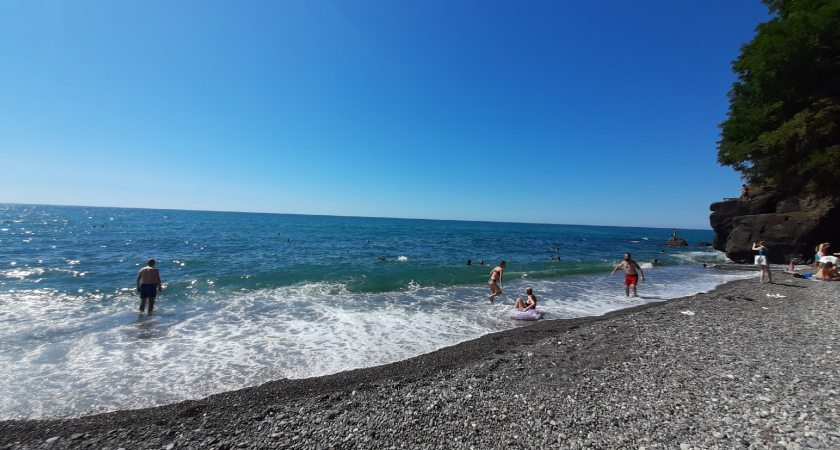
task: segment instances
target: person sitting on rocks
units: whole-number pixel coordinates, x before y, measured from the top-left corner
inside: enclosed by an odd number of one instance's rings
[[[535,309],[537,305],[537,300],[533,293],[532,288],[527,288],[526,290],[527,298],[527,302],[523,302],[522,298],[518,298],[516,302],[515,307],[521,311],[527,311],[531,309]]]
[[[826,281],[840,281],[840,273],[837,266],[830,262],[825,262],[822,267],[817,273],[813,275],[813,279],[814,278]]]
[[[742,195],[741,196],[742,199],[747,200],[749,199],[749,188],[746,184],[742,184],[742,188],[738,191],[740,191]]]

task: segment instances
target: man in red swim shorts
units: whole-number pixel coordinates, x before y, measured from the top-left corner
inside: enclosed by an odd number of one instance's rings
[[[631,253],[625,253],[624,261],[621,263],[612,271],[611,276],[614,276],[616,271],[623,267],[626,271],[625,276],[625,292],[627,297],[631,296],[629,293],[631,285],[633,290],[633,297],[638,297],[636,287],[640,274],[641,276],[641,281],[645,281],[642,269],[631,257]]]

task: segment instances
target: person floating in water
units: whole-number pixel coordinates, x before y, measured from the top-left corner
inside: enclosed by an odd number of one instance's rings
[[[484,261],[482,260],[480,260],[479,265],[484,265]]]
[[[553,255],[551,255],[550,258],[550,260],[554,261],[553,260],[555,259]]]
[[[471,260],[467,260],[466,264],[467,266],[471,266],[472,265],[472,261]]]
[[[527,296],[527,300],[523,302],[522,298],[518,298],[515,304],[515,308],[519,309],[521,311],[527,311],[536,308],[537,304],[537,300],[533,293],[532,288],[527,288],[526,291]]]
[[[136,282],[137,286],[137,290],[140,294],[141,299],[140,308],[141,313],[145,312],[146,304],[148,299],[148,313],[152,314],[157,293],[161,292],[162,288],[161,280],[158,269],[154,268],[155,264],[155,259],[149,259],[146,266],[139,271]]]
[[[632,285],[633,297],[638,297],[636,289],[636,286],[639,280],[639,276],[641,273],[641,281],[645,281],[642,269],[631,257],[631,253],[625,253],[624,261],[621,263],[612,271],[611,276],[614,276],[615,272],[621,268],[624,268],[626,272],[625,277],[625,292],[627,297],[629,297],[630,288]]]
[[[378,261],[390,261],[389,259],[382,257],[380,257],[375,259]]]
[[[495,298],[503,292],[501,287],[500,287],[503,283],[503,273],[506,266],[506,261],[501,261],[498,266],[491,271],[490,276],[488,283],[491,290],[491,295],[487,298],[489,298],[491,304],[493,303]]]
[[[652,266],[655,266],[659,264],[659,260],[657,259],[653,259],[651,262]],[[704,266],[705,268],[705,265]]]

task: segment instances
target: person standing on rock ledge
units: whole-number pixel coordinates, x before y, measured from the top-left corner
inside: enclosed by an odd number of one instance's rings
[[[760,283],[764,283],[765,271],[767,272],[768,283],[772,284],[772,278],[770,269],[769,265],[768,254],[769,253],[765,245],[764,241],[753,244],[752,250],[759,252],[755,259],[755,265],[759,265],[761,273],[760,278]]]
[[[621,263],[612,271],[611,275],[613,277],[616,271],[623,267],[626,271],[625,278],[625,292],[627,297],[629,297],[630,288],[632,285],[633,297],[638,297],[636,287],[639,278],[639,274],[641,274],[641,281],[645,281],[642,269],[631,257],[631,253],[625,253],[624,261]]]
[[[741,198],[745,200],[749,200],[749,188],[746,184],[742,184],[742,188],[738,191],[741,192]]]

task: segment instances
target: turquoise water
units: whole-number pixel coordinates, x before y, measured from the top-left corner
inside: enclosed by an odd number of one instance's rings
[[[523,325],[507,318],[507,310],[526,287],[533,287],[547,319],[602,314],[610,310],[704,291],[741,275],[700,269],[699,263],[725,260],[721,253],[697,248],[661,250],[660,244],[670,237],[672,229],[574,226],[132,209],[12,205],[0,205],[0,398],[0,418],[63,416],[155,405],[253,385],[272,379],[315,376],[400,360],[492,332]],[[134,281],[146,259],[156,258],[165,287],[152,316],[138,314]],[[629,251],[645,270],[648,281],[640,285],[640,299],[626,299],[623,294],[623,277],[607,275]],[[505,291],[493,306],[487,302],[489,271],[502,259],[507,260]],[[713,239],[711,230],[680,230],[678,235],[692,244]],[[658,258],[663,265],[651,267],[652,258]],[[152,372],[159,375],[151,380],[143,375]]]

